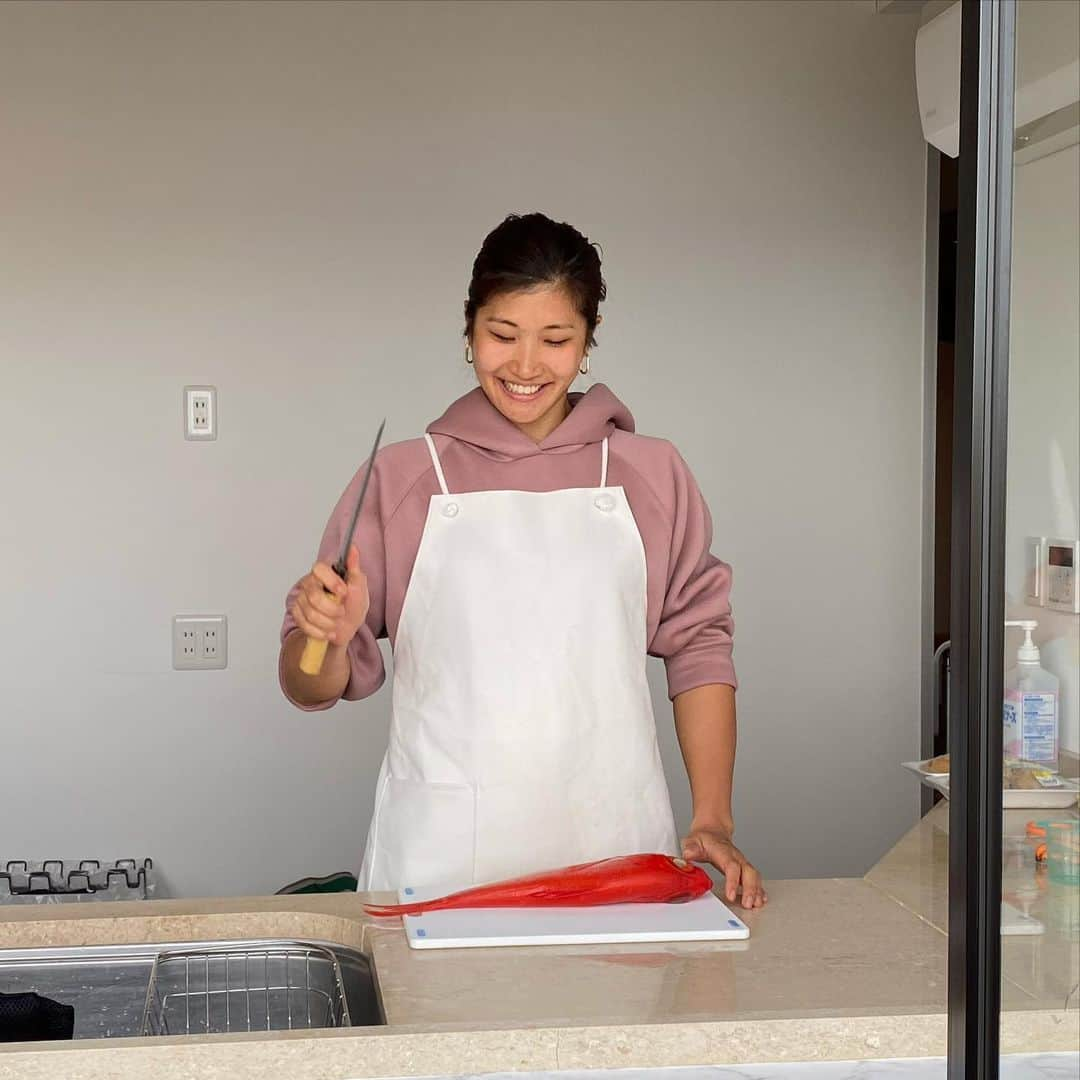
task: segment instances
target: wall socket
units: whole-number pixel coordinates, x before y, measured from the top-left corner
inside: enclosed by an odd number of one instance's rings
[[[227,620],[225,615],[177,615],[172,618],[172,665],[175,670],[223,669],[227,667]]]
[[[184,438],[190,441],[208,441],[217,439],[217,414],[216,389],[211,386],[185,386],[183,394]]]

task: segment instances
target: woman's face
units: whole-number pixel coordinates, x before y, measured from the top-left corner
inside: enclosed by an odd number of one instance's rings
[[[567,392],[578,372],[586,347],[587,326],[585,318],[578,312],[568,293],[559,286],[546,287],[497,295],[477,311],[471,340],[476,377],[489,400],[503,415],[539,443],[568,415]]]

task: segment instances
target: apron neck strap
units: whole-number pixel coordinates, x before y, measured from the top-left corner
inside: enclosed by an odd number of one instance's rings
[[[433,439],[429,433],[425,433],[424,437],[427,445],[442,494],[446,495],[450,494],[438,454]],[[609,456],[609,439],[605,438],[602,442],[601,447],[602,462],[601,467],[600,487],[606,487],[607,483]]]
[[[443,495],[449,495],[449,493],[440,460],[433,440],[430,434],[425,433],[424,437],[426,441],[440,488]]]

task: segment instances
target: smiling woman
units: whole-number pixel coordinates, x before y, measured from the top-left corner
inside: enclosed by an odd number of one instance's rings
[[[344,581],[333,570],[366,469],[362,466],[330,517],[315,565],[288,593],[279,674],[285,694],[299,707],[313,711],[373,694],[385,678],[378,638],[389,637],[394,653],[393,719],[359,880],[362,891],[433,885],[461,887],[620,856],[660,853],[715,865],[725,876],[727,898],[755,908],[766,902],[760,876],[734,844],[730,797],[736,740],[729,567],[711,554],[710,514],[686,464],[669,442],[638,436],[630,412],[605,385],[571,394],[574,376],[587,370],[605,291],[598,248],[570,225],[534,214],[508,217],[486,239],[475,261],[465,309],[466,360],[474,365],[479,385],[429,425],[424,437],[384,448],[372,461],[369,489],[353,537]],[[681,842],[676,833],[646,676],[646,655],[662,656],[693,799],[693,822]],[[299,669],[306,637],[328,642],[326,660],[318,676]]]

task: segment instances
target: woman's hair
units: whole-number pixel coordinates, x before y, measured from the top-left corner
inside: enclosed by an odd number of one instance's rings
[[[569,224],[555,222],[540,212],[523,215],[510,214],[486,237],[475,260],[465,308],[465,335],[471,339],[477,310],[497,295],[544,286],[559,286],[566,289],[579,313],[587,323],[586,347],[594,347],[599,303],[606,298],[606,286],[601,275],[600,248]]]

